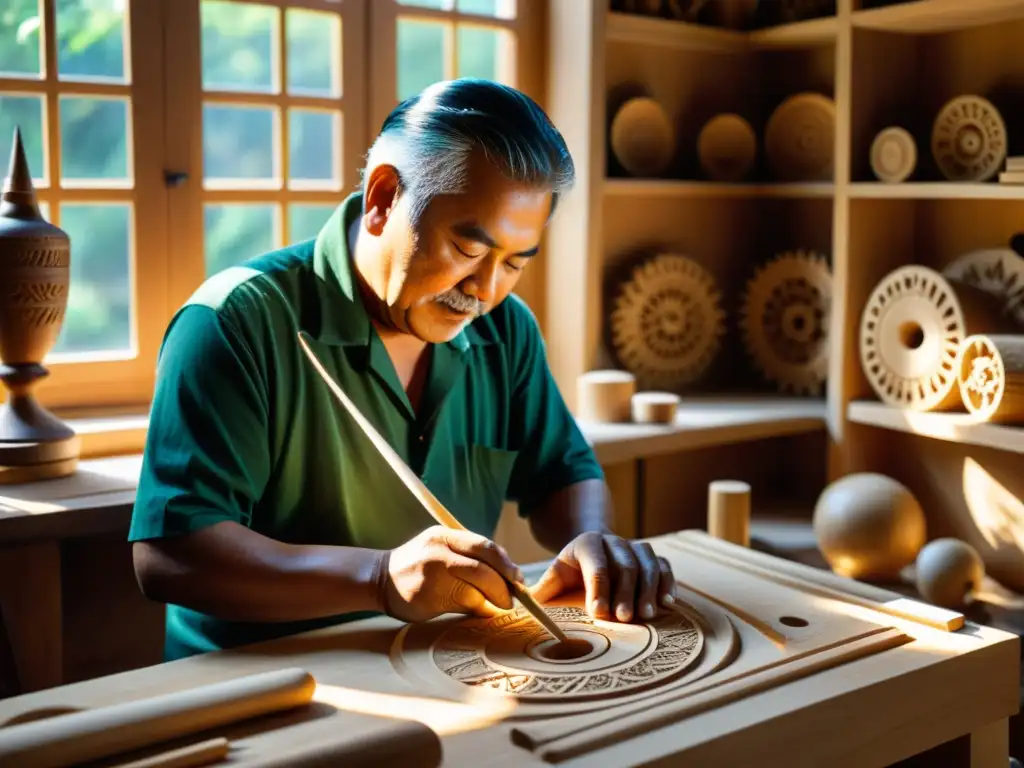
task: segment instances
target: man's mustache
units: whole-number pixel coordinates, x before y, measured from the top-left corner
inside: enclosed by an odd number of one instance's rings
[[[440,303],[458,312],[469,314],[477,315],[481,313],[483,308],[482,303],[474,297],[468,296],[455,287],[437,296],[435,300]]]

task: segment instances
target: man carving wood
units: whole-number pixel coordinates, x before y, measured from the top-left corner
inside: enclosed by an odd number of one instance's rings
[[[565,591],[585,588],[587,610],[597,618],[624,621],[650,618],[673,584],[670,567],[647,546],[612,535],[604,475],[560,396],[549,371],[539,330],[530,311],[511,291],[539,248],[544,228],[573,181],[573,163],[562,138],[536,103],[514,89],[488,81],[465,79],[438,84],[395,107],[369,152],[361,190],[344,200],[316,239],[257,257],[210,278],[176,314],[163,341],[143,468],[130,531],[139,586],[149,598],[168,603],[166,659],[251,643],[382,612],[405,621],[424,621],[445,612],[483,613],[512,606],[506,579],[522,578],[506,553],[491,540],[505,498],[515,500],[539,543],[560,554],[532,591],[542,603]],[[331,376],[437,497],[471,532],[437,527],[305,360],[295,335],[302,331]]]

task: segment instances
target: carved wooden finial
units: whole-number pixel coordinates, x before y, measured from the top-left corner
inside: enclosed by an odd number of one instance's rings
[[[21,136],[20,128],[15,126],[8,172],[0,196],[0,216],[22,219],[42,219],[41,213],[38,207],[36,195]]]

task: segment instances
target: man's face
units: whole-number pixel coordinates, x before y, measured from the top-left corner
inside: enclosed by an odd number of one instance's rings
[[[510,182],[481,157],[471,162],[466,193],[434,197],[414,230],[409,224],[407,201],[394,199],[393,169],[379,167],[372,172],[366,198],[366,229],[384,239],[392,260],[384,268],[386,312],[398,329],[431,343],[444,343],[458,334],[466,324],[500,304],[514,288],[530,259],[536,254],[551,208],[551,190]]]

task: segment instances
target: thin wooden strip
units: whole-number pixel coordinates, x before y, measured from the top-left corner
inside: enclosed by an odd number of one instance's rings
[[[511,733],[513,743],[537,753],[548,762],[559,762],[590,753],[613,744],[634,738],[741,699],[909,642],[911,638],[894,629],[881,628],[878,632],[799,658],[706,686],[693,693],[680,693],[645,702],[645,706],[625,712],[621,709],[610,709],[600,723],[588,723],[584,729],[575,729],[556,739],[556,729],[524,726],[515,727]]]
[[[957,631],[963,627],[965,620],[963,614],[914,600],[893,592],[857,582],[820,569],[767,555],[701,534],[698,541],[690,541],[691,537],[667,537],[663,540],[667,545],[761,577],[817,595],[834,599],[944,631]]]
[[[0,765],[16,765],[20,768],[63,768],[144,748],[218,727],[310,704],[316,687],[315,679],[306,671],[298,668],[289,668],[239,678],[177,692],[0,728]]]
[[[120,764],[115,768],[197,768],[223,761],[227,756],[230,750],[230,742],[224,738],[213,738],[144,758]]]

